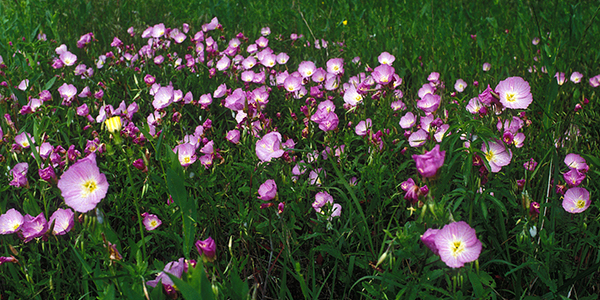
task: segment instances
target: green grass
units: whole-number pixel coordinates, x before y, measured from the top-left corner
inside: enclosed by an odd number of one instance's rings
[[[199,262],[175,282],[178,296],[188,299],[439,299],[542,299],[574,297],[597,300],[600,230],[598,215],[600,148],[598,89],[590,86],[587,79],[600,73],[598,4],[591,1],[426,1],[168,1],[12,1],[0,5],[0,54],[4,61],[0,82],[0,114],[10,116],[14,125],[1,118],[0,167],[7,171],[0,178],[0,215],[13,207],[23,214],[50,216],[58,207],[66,208],[58,187],[39,178],[43,159],[28,149],[13,150],[14,137],[25,130],[37,140],[68,148],[72,145],[85,156],[86,143],[97,137],[108,151],[98,155],[98,166],[110,184],[109,191],[96,210],[76,215],[75,227],[65,236],[46,235],[25,244],[16,234],[0,235],[0,257],[16,257],[19,262],[0,265],[0,295],[2,299],[169,299],[159,284],[155,289],[146,285],[169,263],[182,257]],[[403,103],[415,114],[419,90],[431,72],[438,72],[446,87],[438,91],[443,100],[437,114],[452,131],[439,145],[447,154],[439,175],[428,179],[418,175],[411,155],[423,153],[437,144],[432,138],[424,148],[411,148],[398,123],[405,112],[392,112],[393,90],[387,86],[380,98],[372,99],[370,90],[356,110],[346,112],[340,92],[326,92],[335,104],[339,122],[337,131],[323,132],[314,121],[303,121],[307,95],[299,101],[273,85],[262,118],[255,118],[263,127],[256,135],[244,128],[239,145],[224,140],[227,131],[237,128],[231,111],[214,99],[208,110],[178,102],[168,107],[154,137],[148,134],[147,116],[154,111],[144,76],[151,73],[161,85],[192,92],[195,100],[224,83],[231,89],[253,90],[261,85],[241,83],[238,70],[209,74],[210,67],[198,61],[196,71],[172,69],[174,59],[157,66],[153,62],[113,63],[110,58],[101,70],[95,64],[99,56],[111,50],[118,57],[122,54],[109,44],[117,37],[137,51],[148,42],[138,35],[148,27],[163,22],[167,28],[181,28],[184,22],[191,26],[185,42],[156,52],[183,58],[194,51],[190,38],[215,16],[223,27],[205,34],[215,38],[222,52],[230,39],[243,32],[241,55],[248,56],[244,49],[259,37],[261,28],[270,26],[269,48],[290,55],[288,63],[273,70],[294,72],[300,62],[310,60],[323,69],[330,58],[343,57],[345,72],[339,85],[378,66],[377,56],[385,50],[395,56],[394,70],[402,79]],[[475,117],[465,110],[466,104],[486,88],[515,75],[529,82],[534,101],[524,112],[529,123],[521,130],[526,136],[524,148],[511,147],[513,161],[500,172],[487,174],[487,184],[473,160],[482,144],[503,137],[496,127],[497,121],[518,116],[519,110]],[[478,260],[459,269],[450,269],[418,239],[429,228],[440,228],[453,221],[467,221],[484,245]],[[141,144],[126,136],[122,145],[116,144],[103,125],[78,116],[75,108],[86,102],[94,119],[103,103],[117,107],[123,101],[140,105],[132,120],[148,140]],[[568,153],[582,154],[590,167],[582,186],[591,193],[592,205],[582,214],[567,214],[552,182],[566,184],[562,174],[569,170],[563,161]],[[171,149],[208,119],[213,120],[202,136],[214,142],[220,156],[209,169],[197,162],[184,169]],[[255,153],[256,141],[274,129],[297,143],[287,156],[261,165]],[[73,74],[74,66],[56,70],[51,67],[56,48],[64,43],[80,62],[94,68],[94,76],[83,79]],[[105,91],[102,100],[76,98],[72,106],[62,105],[58,89],[63,83]],[[342,215],[329,221],[311,208],[317,192],[327,191],[342,208]],[[347,148],[338,159],[332,153],[309,164],[307,172],[295,179],[291,168],[314,152],[343,145]],[[354,125],[367,118],[373,119],[373,133],[382,130],[383,149],[354,133]],[[401,183],[410,178],[429,188],[429,194],[413,204],[404,199]],[[274,206],[260,210],[259,185],[273,178],[279,187]],[[29,162],[28,187],[9,186],[11,169],[19,162]],[[32,114],[20,114],[21,107],[43,90],[49,90],[54,98]],[[208,261],[197,252],[193,243],[211,236],[217,242],[216,260]],[[156,214],[164,222],[156,231],[145,230],[140,213]],[[309,184],[308,172],[319,169],[326,170],[321,187]],[[96,40],[82,50],[75,46],[78,38],[92,31]],[[468,83],[467,90],[453,98],[454,83],[459,77]],[[106,242],[114,243],[123,260],[112,260]],[[527,202],[540,202],[540,216],[531,216]],[[138,171],[131,163],[143,157],[149,172]],[[539,163],[534,172],[525,171],[522,165],[531,158]],[[578,85],[567,80],[575,70],[585,75]],[[567,82],[559,86],[551,74],[566,72]],[[463,147],[462,133],[473,137],[471,152]],[[67,165],[55,168],[59,178],[75,161],[63,158]],[[22,91],[16,88],[23,79],[30,79],[30,89]],[[314,39],[328,41],[328,48],[314,49]],[[527,179],[524,193],[517,187],[516,179]],[[277,214],[277,203],[285,202],[285,212]],[[305,37],[292,43],[290,34],[301,34]],[[485,61],[493,66],[487,73],[481,69]],[[39,33],[47,34],[47,42],[36,39]],[[136,28],[134,38],[125,31],[130,27]],[[534,238],[529,232],[533,225],[538,230]],[[531,44],[534,37],[542,39],[538,45]],[[578,128],[580,136],[566,134]],[[556,148],[557,139],[568,137]],[[357,176],[356,187],[348,181]],[[360,65],[350,62],[360,56]],[[573,109],[588,100],[578,112]]]

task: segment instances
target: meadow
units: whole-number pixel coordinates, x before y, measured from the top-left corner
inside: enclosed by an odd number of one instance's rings
[[[600,292],[600,184],[600,101],[599,4],[594,1],[292,1],[120,1],[13,0],[0,5],[0,162],[0,281],[0,299],[584,299],[597,299]]]

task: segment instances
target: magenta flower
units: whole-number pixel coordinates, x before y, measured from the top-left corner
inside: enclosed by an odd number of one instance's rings
[[[327,67],[327,72],[332,74],[339,75],[344,73],[343,63],[343,59],[341,58],[333,58],[329,60],[328,61],[326,65]]]
[[[439,144],[435,144],[437,145],[431,150],[422,155],[413,155],[412,157],[416,164],[417,169],[420,175],[428,178],[436,175],[439,168],[443,165],[445,157],[445,151],[440,151]]]
[[[226,137],[227,140],[234,144],[238,144],[240,140],[240,134],[239,130],[235,129],[227,132]]]
[[[423,111],[428,114],[432,113],[437,110],[441,102],[441,97],[438,95],[427,93],[422,98],[422,99],[417,101],[417,107]]]
[[[159,283],[162,283],[164,290],[170,295],[176,295],[177,291],[175,290],[174,283],[166,273],[168,273],[181,279],[182,274],[187,270],[187,264],[184,258],[181,258],[177,261],[173,261],[168,263],[164,268],[162,272],[160,272],[154,280],[148,281],[145,283],[149,286],[154,287]]]
[[[201,255],[206,259],[211,262],[215,260],[216,258],[216,244],[212,237],[210,237],[205,240],[198,240],[195,244],[196,248],[200,255]]]
[[[321,212],[321,207],[322,207],[328,203],[333,204],[333,198],[329,193],[325,192],[318,192],[315,196],[315,200],[312,205],[312,206],[318,214],[319,213]]]
[[[167,86],[163,87],[160,87],[154,96],[154,100],[153,100],[152,104],[155,110],[165,109],[167,107],[174,101],[174,90],[172,86]]]
[[[489,71],[491,68],[491,64],[487,62],[485,62],[482,67],[482,70],[485,72]]]
[[[558,80],[557,81],[558,85],[563,85],[565,82],[566,81],[565,74],[564,72],[557,72],[554,77]]]
[[[416,119],[415,115],[411,112],[407,112],[400,120],[399,124],[403,129],[407,129],[413,127],[416,123]]]
[[[437,229],[428,228],[426,232],[420,237],[421,241],[436,255],[439,255],[439,251],[436,246],[435,242],[435,238],[436,234],[440,231]]]
[[[11,256],[9,257],[0,257],[0,265],[1,265],[6,262],[8,262],[15,263],[19,261],[15,258],[16,257]]]
[[[13,177],[13,178],[9,183],[9,185],[17,187],[24,187],[28,185],[28,181],[26,176],[28,169],[28,163],[24,162],[23,163],[19,163],[14,166],[9,172]]]
[[[523,165],[526,170],[530,171],[534,171],[536,167],[539,164],[532,158]]]
[[[67,106],[71,102],[75,95],[77,95],[77,90],[75,86],[71,84],[64,83],[63,85],[58,88],[58,91],[60,95],[63,100],[63,103],[67,104]]]
[[[52,215],[49,220],[48,224],[54,224],[52,229],[53,235],[64,235],[72,229],[74,225],[74,212],[70,209],[66,209],[58,208]]]
[[[321,186],[322,182],[325,179],[326,175],[326,171],[321,168],[317,168],[319,169],[312,170],[309,174],[309,183],[312,185]]]
[[[281,134],[277,132],[270,132],[261,139],[256,142],[256,154],[259,159],[263,162],[270,162],[274,158],[278,158],[282,156],[285,151],[281,149],[281,145],[282,139]]]
[[[20,230],[24,222],[24,218],[22,214],[13,208],[11,208],[5,213],[0,216],[0,234],[11,234],[16,232]]]
[[[576,84],[581,82],[582,78],[583,78],[583,74],[582,74],[578,72],[573,72],[570,77],[570,80],[574,83]]]
[[[350,86],[344,93],[344,97],[343,95],[344,102],[350,105],[355,106],[361,103],[362,103],[363,97],[362,95],[358,93],[354,85],[350,85]]]
[[[241,88],[237,88],[239,89],[234,90],[232,94],[226,97],[224,105],[224,107],[228,108],[232,110],[239,111],[244,109],[246,102],[246,94]]]
[[[439,255],[444,262],[451,268],[458,268],[463,267],[465,263],[471,262],[477,260],[482,250],[482,242],[477,238],[475,230],[469,226],[466,222],[461,221],[445,225],[445,226],[436,233],[434,238],[436,247],[439,251]]]
[[[63,173],[58,183],[58,187],[67,205],[78,212],[84,213],[95,208],[98,203],[105,197],[108,190],[109,185],[104,174],[102,174],[97,166],[95,152],[91,154],[72,165],[67,171]]]
[[[533,100],[532,96],[530,92],[530,87],[529,83],[524,80],[520,77],[511,77],[499,82],[495,89],[498,94],[500,98],[500,102],[504,107],[512,109],[526,109],[530,105]]]
[[[368,130],[372,127],[372,121],[369,117],[368,119],[360,121],[355,128],[355,133],[360,136],[364,136],[366,135]]]
[[[419,192],[420,191],[419,187],[412,178],[410,178],[403,182],[402,182],[400,186],[403,191],[405,191],[405,194],[404,199],[409,200],[412,202],[418,202]]]
[[[274,180],[270,179],[264,182],[264,183],[259,186],[258,192],[259,196],[257,198],[262,200],[265,201],[269,201],[275,198],[277,193],[277,186]]]
[[[508,150],[502,142],[498,141],[489,141],[487,144],[483,143],[481,150],[484,154],[488,162],[491,169],[490,172],[496,173],[500,171],[502,167],[508,165],[511,161],[512,157],[512,153],[509,148]]]
[[[584,158],[577,154],[571,153],[565,157],[564,162],[569,168],[573,168],[583,172],[587,172],[589,169],[589,167],[586,162]]]
[[[578,170],[574,168],[572,168],[567,172],[563,174],[563,177],[567,184],[571,187],[575,187],[579,185],[586,177],[585,173],[583,173]]]
[[[378,57],[378,62],[381,64],[392,65],[395,60],[395,57],[389,53],[387,52],[382,52]]]
[[[20,235],[24,240],[25,244],[26,243],[36,238],[40,237],[44,235],[48,229],[48,224],[45,217],[44,217],[43,213],[38,214],[35,218],[29,215],[24,215],[24,222],[21,228]]]
[[[411,133],[409,137],[408,136],[409,145],[412,147],[419,147],[423,146],[426,142],[429,136],[427,132],[428,131],[422,130],[424,129],[419,129],[418,131]]]
[[[146,212],[142,214],[143,218],[144,218],[142,222],[147,230],[150,231],[154,230],[162,224],[162,222],[156,215],[147,213]]]
[[[379,84],[386,85],[390,83],[393,79],[393,75],[395,74],[395,70],[394,68],[387,64],[381,64],[381,65],[377,67],[373,70],[372,75],[374,81]]]
[[[178,145],[174,148],[173,147],[173,152],[177,153],[180,164],[184,167],[186,167],[194,163],[197,159],[196,152],[195,154],[196,147],[193,145],[189,143],[186,143]]]
[[[66,52],[62,52],[59,57],[60,61],[65,65],[67,66],[71,66],[74,65],[77,60],[77,56],[74,54],[66,50],[64,51]]]
[[[299,64],[298,71],[302,76],[303,78],[307,78],[311,77],[316,70],[316,66],[315,66],[314,62],[310,61],[304,61]]]
[[[590,193],[586,189],[578,187],[575,187],[568,189],[564,196],[564,201],[563,199],[562,205],[565,210],[570,213],[580,213],[584,211],[589,207],[591,203],[590,198]]]
[[[464,90],[467,86],[467,83],[462,79],[458,79],[455,84],[454,87],[456,91],[460,93],[464,91]]]

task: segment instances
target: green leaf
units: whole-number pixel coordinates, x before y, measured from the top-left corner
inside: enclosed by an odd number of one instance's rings
[[[484,292],[482,284],[477,274],[473,272],[469,272],[468,275],[470,281],[473,287],[473,289],[477,298],[481,298],[482,297]]]

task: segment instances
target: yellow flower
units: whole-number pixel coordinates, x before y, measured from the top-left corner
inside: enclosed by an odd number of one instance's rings
[[[348,22],[349,21],[345,20],[342,22],[344,26],[346,26]]]
[[[116,131],[120,131],[122,127],[121,119],[120,116],[115,116],[111,118],[106,120],[105,123],[106,126],[108,131],[112,133],[113,133]]]

